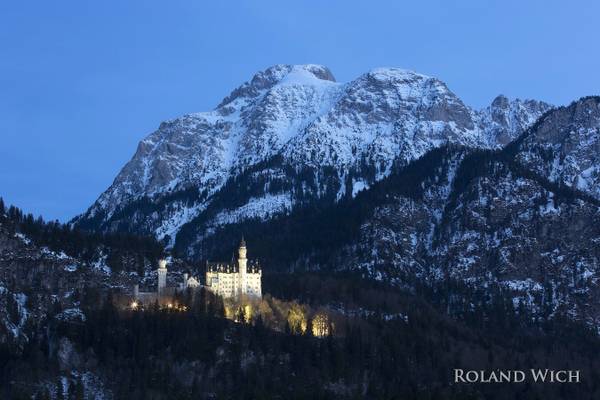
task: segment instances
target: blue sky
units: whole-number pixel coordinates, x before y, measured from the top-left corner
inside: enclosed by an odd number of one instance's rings
[[[347,81],[377,66],[397,66],[439,77],[470,106],[485,107],[499,92],[511,97],[534,98],[560,104],[600,91],[600,57],[597,26],[600,3],[589,1],[413,1],[211,1],[38,1],[1,2],[0,11],[0,196],[31,213],[65,221],[85,210],[110,183],[136,150],[137,143],[165,120],[185,113],[213,109],[227,93],[260,70],[277,63],[315,63],[327,65],[339,81]]]

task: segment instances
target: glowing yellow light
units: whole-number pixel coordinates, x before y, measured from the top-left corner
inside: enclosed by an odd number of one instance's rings
[[[314,317],[312,327],[312,334],[317,337],[323,337],[331,334],[330,328],[333,328],[333,325],[326,314],[319,314]]]
[[[231,320],[235,320],[233,308],[231,306],[227,305],[226,304],[224,308],[225,310],[225,317]]]
[[[290,328],[293,333],[304,333],[307,328],[307,322],[306,318],[305,311],[299,304],[293,303],[288,313],[287,320]]]
[[[135,301],[134,300],[131,304],[131,309],[136,310],[138,307],[138,303]]]
[[[248,304],[244,306],[244,310],[245,322],[248,323],[252,320],[253,314],[253,310],[251,305],[249,304]]]
[[[170,308],[172,308],[174,306],[170,303],[168,303],[167,307]]]

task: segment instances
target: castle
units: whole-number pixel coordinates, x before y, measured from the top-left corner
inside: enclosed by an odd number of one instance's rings
[[[247,249],[243,236],[238,249],[238,258],[229,263],[225,262],[213,262],[207,261],[206,265],[205,286],[201,285],[198,279],[184,272],[182,282],[175,286],[167,286],[167,263],[165,259],[160,260],[157,272],[158,282],[156,291],[139,291],[139,285],[134,285],[133,293],[135,308],[139,304],[150,304],[156,302],[163,305],[172,303],[172,299],[175,294],[189,289],[194,290],[204,287],[212,292],[225,298],[238,298],[242,296],[262,297],[262,271],[258,261],[247,260]]]
[[[243,237],[238,250],[238,260],[231,263],[217,262],[211,262],[207,261],[206,268],[206,287],[215,293],[225,298],[237,297],[245,295],[258,297],[262,296],[261,280],[262,272],[259,264],[255,261],[249,261],[246,256],[247,253],[246,244]]]

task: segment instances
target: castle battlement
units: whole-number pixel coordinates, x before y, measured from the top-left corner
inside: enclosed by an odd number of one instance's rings
[[[220,262],[216,262],[206,261],[206,272],[213,272],[230,273],[232,274],[239,273],[239,265],[236,261],[229,263]],[[260,263],[256,260],[248,260],[246,267],[246,273],[257,273],[261,272],[261,268]]]

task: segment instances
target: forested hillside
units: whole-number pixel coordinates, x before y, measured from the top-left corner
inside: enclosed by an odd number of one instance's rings
[[[99,398],[164,399],[195,399],[212,398],[235,399],[273,398],[312,399],[395,398],[420,399],[492,399],[515,398],[526,399],[593,398],[600,393],[597,353],[600,343],[594,332],[567,320],[536,321],[525,309],[514,310],[510,300],[454,285],[436,288],[421,288],[413,295],[347,275],[329,276],[284,274],[271,276],[266,283],[267,289],[275,295],[345,311],[347,315],[330,336],[317,338],[309,334],[268,330],[259,315],[247,322],[235,323],[224,318],[222,305],[206,293],[187,303],[187,311],[149,309],[145,311],[126,311],[116,308],[109,297],[101,304],[85,306],[79,318],[63,319],[64,311],[57,309],[48,315],[48,330],[33,337],[19,357],[2,350],[2,396],[13,399]],[[582,369],[582,383],[577,385],[452,385],[453,368],[491,369],[502,368],[515,369],[532,367]],[[453,301],[464,296],[472,300],[472,304]]]

